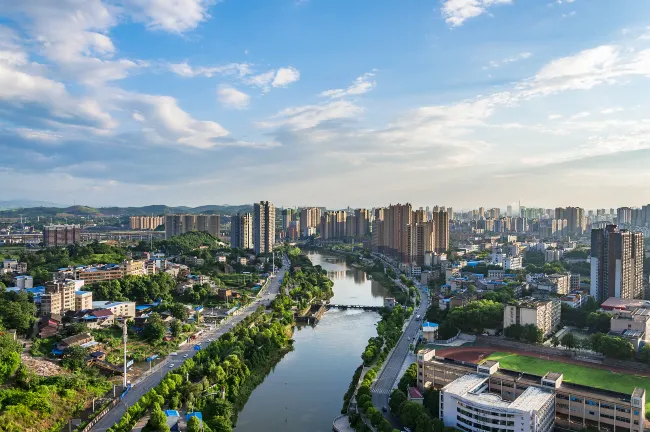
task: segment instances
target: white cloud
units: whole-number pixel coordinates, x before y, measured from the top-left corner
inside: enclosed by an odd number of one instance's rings
[[[202,76],[210,78],[216,75],[235,75],[241,77],[248,75],[252,72],[250,64],[244,63],[232,63],[221,66],[207,67],[196,67],[194,68],[186,62],[180,63],[171,63],[167,65],[168,69],[172,72],[183,77],[191,77]]]
[[[512,0],[443,0],[443,5],[441,9],[441,12],[446,22],[452,26],[460,26],[468,19],[476,17],[487,12],[487,8],[496,5],[512,3]]]
[[[549,120],[554,120],[562,118],[562,115],[558,114],[549,114],[548,117]]]
[[[217,90],[217,95],[219,102],[227,108],[242,109],[246,108],[250,102],[250,96],[230,86],[226,85],[220,85]]]
[[[572,12],[562,14],[562,18],[569,18],[574,16],[578,13],[575,11],[570,11]]]
[[[19,128],[14,130],[19,135],[26,139],[33,140],[37,140],[41,141],[52,142],[57,141],[61,139],[61,135],[53,131],[47,130],[39,130],[27,128]]]
[[[569,117],[569,120],[575,120],[585,118],[590,116],[591,114],[590,112],[584,111],[575,114]]]
[[[620,107],[611,107],[613,108],[608,108],[601,111],[601,114],[611,114],[623,111],[624,109]]]
[[[143,22],[150,28],[160,30],[177,33],[182,33],[186,31],[194,29],[202,22],[209,18],[208,10],[217,0],[122,0],[121,2],[125,8],[135,20]]]
[[[272,88],[285,87],[294,82],[298,81],[300,77],[300,73],[299,70],[290,66],[289,67],[269,70],[263,73],[251,76],[245,79],[244,82],[249,85],[262,88],[264,92],[268,92]]]
[[[346,96],[359,95],[366,93],[374,89],[376,82],[372,79],[375,75],[375,73],[366,73],[356,79],[347,89],[338,89],[328,90],[321,93],[320,96],[329,97],[334,99],[341,98]]]
[[[363,112],[363,109],[352,103],[347,101],[339,100],[317,105],[309,105],[284,109],[274,116],[268,121],[258,123],[258,126],[266,128],[281,127],[286,127],[293,130],[298,130],[312,128],[322,123],[330,120],[350,118],[355,117]]]
[[[484,70],[492,68],[497,68],[507,64],[512,63],[530,58],[532,54],[528,52],[523,52],[514,56],[506,58],[499,60],[494,60],[489,62],[489,64],[483,67]]]
[[[290,84],[299,80],[300,78],[300,72],[295,68],[290,66],[290,67],[278,69],[271,85],[274,87],[285,87]]]

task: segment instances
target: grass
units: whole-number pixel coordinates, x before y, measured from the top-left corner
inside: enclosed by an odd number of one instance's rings
[[[539,375],[545,375],[548,371],[564,373],[563,380],[572,383],[630,394],[635,387],[643,388],[650,393],[650,378],[631,374],[623,374],[595,368],[556,361],[547,360],[503,352],[497,352],[484,359],[498,361],[502,368]],[[650,411],[650,400],[646,405],[646,411]]]

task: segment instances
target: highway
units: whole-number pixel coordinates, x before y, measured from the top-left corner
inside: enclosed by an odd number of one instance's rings
[[[186,354],[190,359],[198,352],[192,349],[195,344],[199,343],[203,344],[208,340],[214,340],[229,332],[233,327],[253,312],[261,305],[268,306],[279,292],[280,283],[290,265],[286,255],[283,259],[283,266],[277,273],[264,291],[260,293],[256,301],[238,311],[236,315],[228,319],[226,323],[215,328],[206,331],[196,340],[186,345],[184,350],[179,350],[178,356],[169,356],[163,360],[160,370],[148,376],[141,381],[136,383],[122,401],[117,405],[90,430],[96,432],[104,432],[120,420],[125,413],[127,408],[135,403],[145,394],[160,383],[167,373],[180,367]]]
[[[428,308],[428,295],[420,289],[421,299],[420,306],[415,310],[404,332],[398,341],[390,357],[386,362],[382,371],[371,390],[373,404],[391,423],[395,427],[399,429],[400,424],[397,418],[391,415],[388,406],[390,394],[397,379],[403,364],[409,351],[409,346],[418,334],[422,322],[417,320],[417,314],[423,318]],[[396,270],[393,265],[384,260],[385,262]],[[387,408],[386,412],[383,411],[383,407]],[[399,270],[395,272],[399,275]]]

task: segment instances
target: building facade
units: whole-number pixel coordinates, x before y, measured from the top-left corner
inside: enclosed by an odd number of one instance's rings
[[[43,228],[43,243],[45,247],[55,247],[78,243],[81,241],[81,225],[50,225]]]
[[[130,229],[135,230],[155,230],[159,226],[164,224],[165,220],[164,216],[131,216],[130,219]]]
[[[638,299],[643,298],[643,272],[644,238],[642,233],[619,229],[616,225],[608,225],[604,228],[591,230],[591,281],[590,294],[598,300],[603,301],[610,297],[629,299]]]
[[[220,237],[220,215],[186,214],[174,214],[172,215],[165,215],[164,219],[165,229],[165,234],[166,238],[170,238],[174,236],[193,231],[203,231],[208,233],[219,239]]]
[[[67,280],[63,281],[54,281],[46,283],[45,293],[41,295],[41,316],[45,316],[47,317],[53,314],[62,314],[70,310],[75,310],[76,303],[75,292],[75,282],[72,280]]]
[[[436,229],[435,236],[435,240],[434,251],[437,253],[442,253],[446,252],[449,248],[449,212],[440,210],[442,211],[434,211],[432,214],[432,219],[434,223]]]
[[[504,306],[504,318],[503,327],[506,328],[512,325],[519,325],[524,326],[530,324],[534,325],[544,333],[544,337],[550,334],[560,325],[561,311],[561,303],[558,299],[546,300],[538,300],[531,298],[526,298]]]
[[[254,249],[253,238],[253,215],[250,213],[240,213],[231,217],[231,245],[234,247],[244,249]]]
[[[263,201],[254,204],[253,223],[253,242],[255,251],[258,255],[272,252],[275,239],[275,206],[270,201]]]
[[[480,386],[486,388],[481,393],[488,392],[495,396],[488,399],[496,404],[503,402],[516,402],[531,387],[546,389],[554,394],[554,406],[555,426],[564,430],[580,430],[590,427],[600,431],[617,431],[640,432],[644,430],[646,391],[641,388],[635,388],[630,394],[564,382],[562,373],[549,372],[542,376],[502,369],[497,362],[487,361],[478,365],[467,362],[460,362],[436,356],[433,348],[418,351],[417,358],[417,384],[420,389],[433,388],[442,389],[449,384],[465,376],[478,374],[489,378]],[[473,421],[475,414],[478,426],[467,426],[463,423],[464,430],[475,431],[494,430],[485,428],[479,412],[471,412]],[[490,425],[498,430],[515,432],[541,429],[528,429],[520,423],[516,428],[511,425]],[[452,419],[444,418],[447,408],[447,399],[441,390],[440,411],[446,426],[453,426]],[[475,404],[471,410],[484,409]],[[531,421],[530,428],[539,423]],[[466,414],[460,413],[465,419]],[[544,397],[541,392],[538,397]],[[472,404],[477,399],[471,399]],[[503,420],[509,421],[506,416]]]

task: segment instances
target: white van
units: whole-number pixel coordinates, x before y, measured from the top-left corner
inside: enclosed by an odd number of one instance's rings
[[[172,356],[176,356],[179,354],[177,352],[173,352],[169,354]]]

